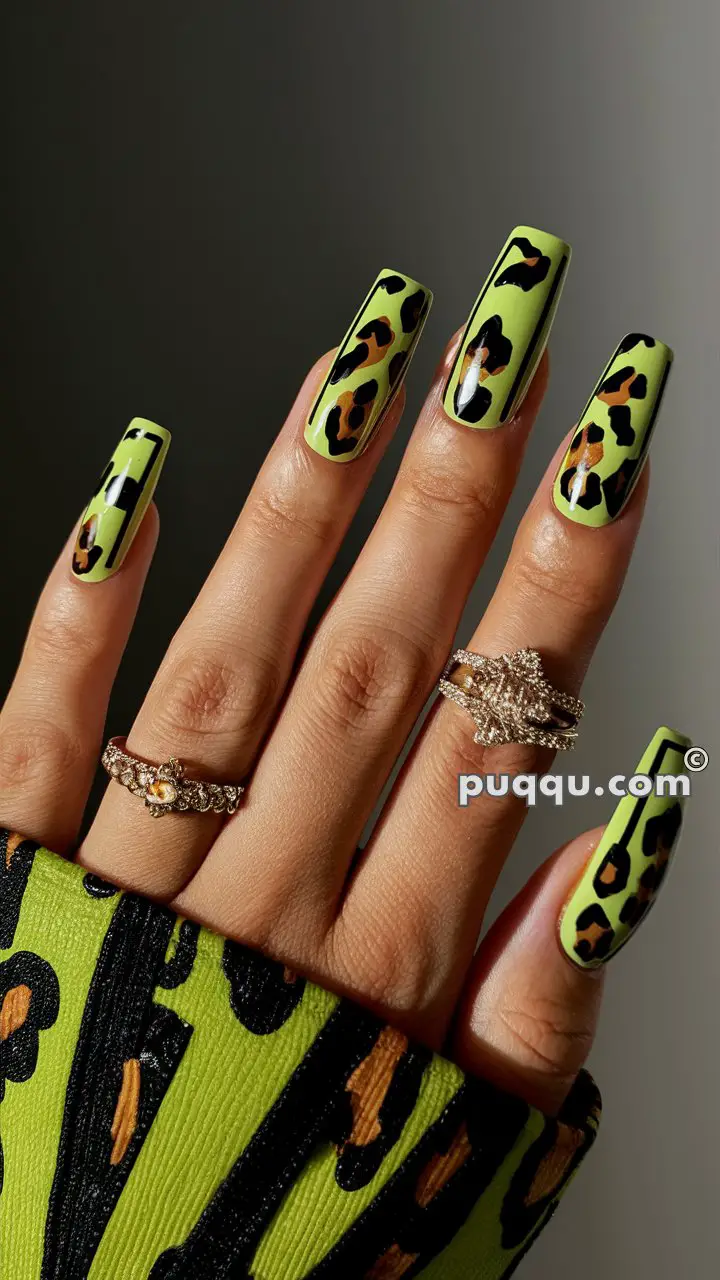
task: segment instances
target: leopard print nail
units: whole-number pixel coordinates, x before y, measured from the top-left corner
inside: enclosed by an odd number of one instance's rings
[[[673,357],[669,348],[648,335],[633,332],[624,338],[611,358],[586,406],[567,452],[561,464],[554,485],[554,502],[559,511],[575,522],[594,527],[606,525],[618,516],[626,504],[642,469],[669,375]]]
[[[146,419],[134,418],[128,427],[99,480],[82,519],[73,552],[72,571],[80,581],[99,582],[106,580],[120,568],[131,545],[150,502],[170,444],[170,432]]]
[[[621,799],[596,849],[563,913],[560,926],[560,941],[566,953],[576,964],[586,968],[598,967],[616,953],[631,937],[653,904],[663,882],[676,846],[682,822],[684,797],[681,784],[664,795],[625,796]],[[690,745],[689,739],[663,726],[656,732],[637,767],[636,773],[652,777],[683,774],[685,753]]]
[[[432,294],[417,282],[397,272],[383,269],[374,283],[342,342],[310,412],[305,430],[305,440],[321,456],[337,462],[351,462],[364,451],[401,386],[411,357],[419,340],[432,300]]]
[[[462,337],[444,392],[443,405],[446,413],[458,423],[475,428],[494,428],[511,418],[520,406],[544,350],[562,290],[571,252],[566,242],[534,228],[519,226],[511,233],[477,299]]]

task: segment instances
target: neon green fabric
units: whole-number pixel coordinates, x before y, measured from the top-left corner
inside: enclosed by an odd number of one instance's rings
[[[427,1280],[496,1280],[510,1275],[548,1219],[596,1133],[600,1101],[591,1077],[582,1072],[561,1116],[552,1120],[424,1049],[362,1008],[336,997],[273,961],[177,917],[167,908],[121,891],[16,834],[0,829],[0,1280],[212,1280],[393,1279],[423,1275]]]

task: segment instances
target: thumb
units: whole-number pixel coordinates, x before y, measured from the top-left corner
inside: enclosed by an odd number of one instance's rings
[[[460,1006],[451,1054],[460,1066],[521,1097],[547,1114],[557,1114],[592,1046],[601,1005],[604,969],[582,969],[569,961],[558,942],[558,922],[564,906],[600,839],[602,828],[581,835],[553,855],[536,873],[500,916],[479,947]]]

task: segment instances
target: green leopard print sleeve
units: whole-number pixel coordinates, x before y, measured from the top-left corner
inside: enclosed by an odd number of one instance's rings
[[[561,1116],[553,1120],[426,1050],[364,1010],[319,988],[285,967],[97,878],[17,834],[0,829],[0,1280],[213,1280],[246,1277],[256,1280],[394,1280],[422,1275],[427,1280],[509,1277],[550,1216],[596,1133],[600,1097],[588,1075],[582,1072]]]

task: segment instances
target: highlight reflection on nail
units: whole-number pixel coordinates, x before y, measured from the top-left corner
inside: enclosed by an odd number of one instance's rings
[[[545,348],[562,290],[571,252],[566,242],[535,228],[519,226],[511,233],[479,295],[470,316],[445,388],[443,403],[446,414],[462,425],[492,429],[510,419],[520,407]]]

